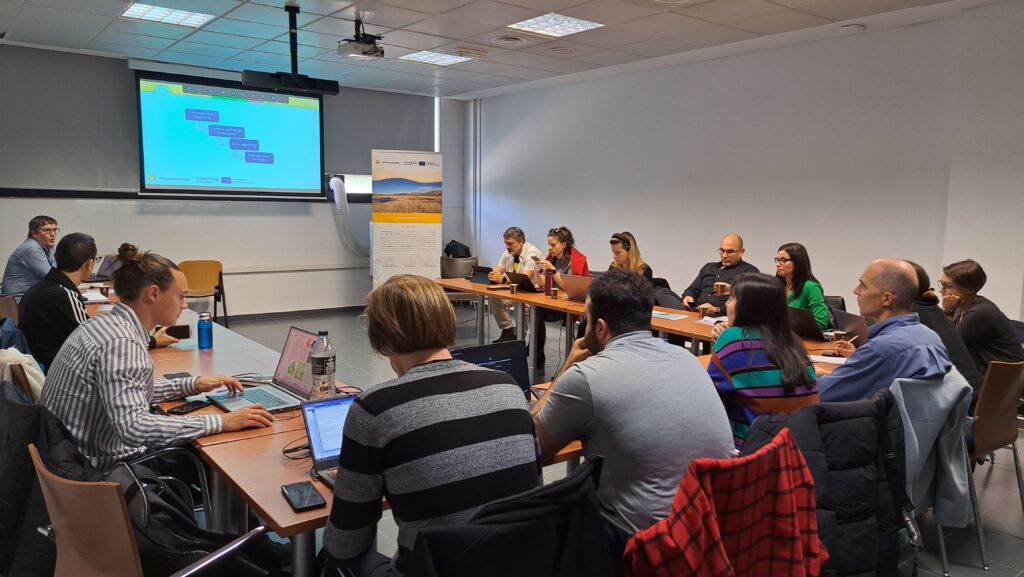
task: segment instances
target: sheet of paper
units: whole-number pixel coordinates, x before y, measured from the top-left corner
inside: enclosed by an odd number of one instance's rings
[[[816,355],[809,355],[810,360],[815,363],[825,363],[830,364],[841,365],[846,364],[847,358],[843,357],[836,357]]]
[[[698,323],[713,326],[718,322],[727,322],[727,316],[715,317],[707,317],[707,316],[702,319],[695,321]]]
[[[655,311],[652,312],[652,317],[667,320],[679,320],[685,318],[685,315]]]
[[[110,302],[108,297],[103,296],[99,291],[90,291],[83,292],[83,296],[87,299],[89,303],[99,303]]]

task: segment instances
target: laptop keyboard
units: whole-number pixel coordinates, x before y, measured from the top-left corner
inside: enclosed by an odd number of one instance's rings
[[[244,390],[243,397],[248,401],[261,404],[268,409],[284,406],[286,402],[275,395],[266,391],[261,388],[253,388]]]

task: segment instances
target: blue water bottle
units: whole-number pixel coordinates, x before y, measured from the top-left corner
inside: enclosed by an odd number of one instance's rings
[[[197,327],[198,339],[198,349],[211,349],[213,345],[213,324],[211,314],[207,312],[202,312],[200,315]]]

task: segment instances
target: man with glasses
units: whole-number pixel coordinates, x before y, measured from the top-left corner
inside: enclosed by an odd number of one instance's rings
[[[56,220],[49,216],[41,215],[30,220],[28,236],[14,251],[9,258],[4,272],[0,296],[12,295],[19,301],[26,291],[44,278],[50,270],[56,266],[54,251],[59,231]]]
[[[524,273],[536,283],[535,273],[537,266],[537,262],[545,257],[537,247],[526,241],[525,234],[520,227],[508,227],[503,236],[506,249],[502,254],[497,264],[489,275],[489,279],[493,282],[507,282],[508,278],[506,272]],[[510,300],[491,298],[491,312],[501,331],[500,335],[493,343],[516,340],[515,322],[510,317],[508,307],[512,304]]]
[[[705,264],[689,287],[683,292],[682,301],[687,308],[694,309],[704,306],[707,314],[712,316],[725,314],[725,303],[728,298],[728,294],[715,294],[715,283],[725,283],[731,285],[737,276],[746,273],[759,273],[758,267],[742,260],[745,252],[742,237],[737,234],[728,234],[721,241],[719,250],[720,260]]]

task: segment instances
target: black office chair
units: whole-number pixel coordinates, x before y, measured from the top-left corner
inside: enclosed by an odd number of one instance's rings
[[[846,312],[847,310],[844,297],[840,296],[833,296],[825,295],[824,300],[826,304],[829,309],[837,309]]]

